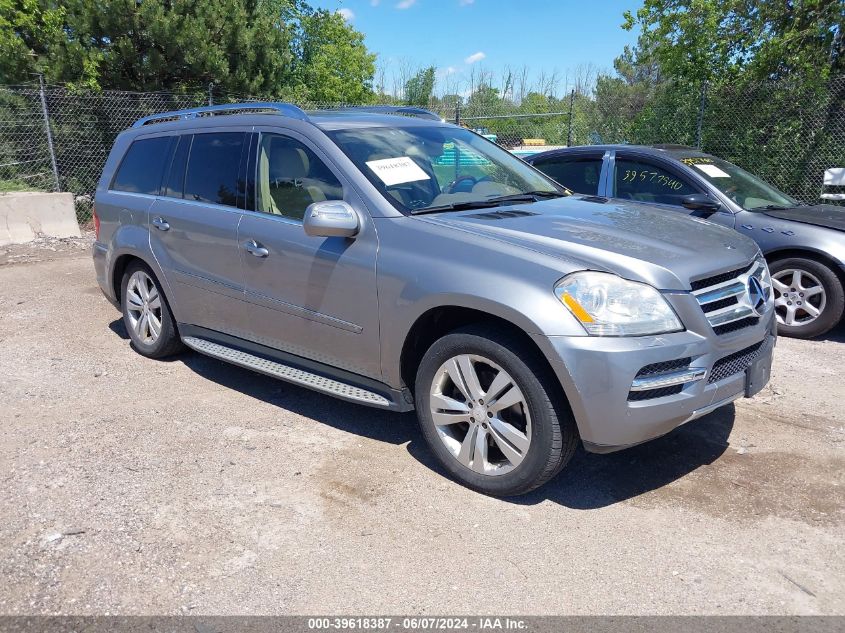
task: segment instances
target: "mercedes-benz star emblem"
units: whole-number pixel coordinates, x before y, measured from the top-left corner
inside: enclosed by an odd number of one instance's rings
[[[762,315],[766,300],[766,293],[757,277],[750,277],[747,286],[749,302],[753,310],[758,316]]]

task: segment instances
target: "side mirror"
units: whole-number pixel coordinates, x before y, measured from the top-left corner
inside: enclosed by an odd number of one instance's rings
[[[322,201],[313,203],[306,208],[303,223],[305,233],[310,236],[325,237],[354,237],[359,232],[360,223],[358,214],[350,205],[343,201]]]
[[[708,213],[715,213],[721,208],[721,204],[704,194],[692,194],[682,198],[682,206],[693,211],[700,211]]]

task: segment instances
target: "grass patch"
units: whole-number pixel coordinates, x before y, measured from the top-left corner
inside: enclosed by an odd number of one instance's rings
[[[42,191],[44,190],[32,186],[21,180],[4,180],[0,179],[0,193],[17,192],[23,192]]]

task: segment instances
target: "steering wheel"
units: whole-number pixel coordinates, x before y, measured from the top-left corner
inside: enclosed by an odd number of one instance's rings
[[[470,182],[470,191],[473,186],[479,182],[479,179],[475,177],[470,175],[465,174],[459,176],[451,182],[443,189],[443,193],[451,194],[452,193],[456,193],[457,186],[461,183],[466,182]]]

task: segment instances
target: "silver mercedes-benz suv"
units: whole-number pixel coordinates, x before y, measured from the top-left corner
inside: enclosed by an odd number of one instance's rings
[[[117,138],[96,191],[94,266],[103,292],[121,311],[135,350],[155,359],[187,347],[231,363],[356,403],[400,411],[416,409],[423,435],[447,474],[475,489],[492,495],[517,495],[541,485],[565,466],[580,440],[592,452],[612,451],[652,439],[736,399],[755,395],[768,381],[776,332],[769,270],[755,243],[738,233],[701,220],[571,192],[480,135],[413,108],[355,108],[307,113],[286,103],[219,106],[164,113],[139,120]]]

